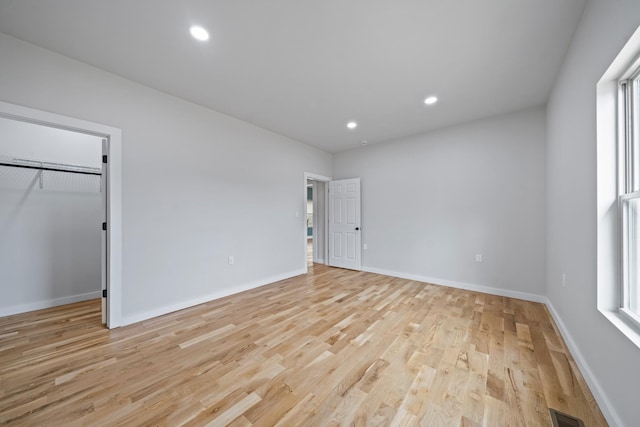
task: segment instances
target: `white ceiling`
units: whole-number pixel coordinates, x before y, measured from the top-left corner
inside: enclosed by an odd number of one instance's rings
[[[376,143],[545,103],[587,0],[285,0],[55,0],[0,0],[0,31],[10,35],[303,142],[334,152],[359,147],[362,140]],[[206,43],[193,41],[187,29],[193,24],[203,25],[212,35]],[[441,99],[435,106],[425,106],[423,99],[433,93]],[[348,130],[345,123],[353,119],[360,125],[354,130]]]

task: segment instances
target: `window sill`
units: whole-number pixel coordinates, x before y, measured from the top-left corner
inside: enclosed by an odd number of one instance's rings
[[[600,312],[619,330],[639,348],[640,348],[640,328],[625,315],[617,310],[602,310],[601,308]]]

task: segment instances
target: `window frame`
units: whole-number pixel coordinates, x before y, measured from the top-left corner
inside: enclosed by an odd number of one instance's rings
[[[640,200],[640,191],[624,194],[619,196],[620,227],[621,257],[621,262],[620,283],[621,287],[620,292],[620,303],[619,312],[629,321],[633,323],[636,327],[640,329],[640,315],[630,308],[630,290],[631,284],[629,283],[630,269],[634,268],[638,270],[639,266],[631,266],[629,262],[629,235],[633,233],[629,229],[629,219],[630,201],[635,200]],[[633,224],[634,227],[638,227],[638,224]],[[640,287],[640,283],[635,285]],[[640,292],[639,288],[636,293]]]
[[[640,349],[640,324],[631,316],[624,313],[623,284],[623,250],[621,222],[624,205],[620,202],[627,199],[620,197],[626,189],[626,176],[621,173],[626,147],[622,136],[626,134],[620,114],[625,110],[622,102],[620,82],[631,77],[640,64],[640,27],[638,27],[620,50],[596,84],[596,209],[595,213],[596,227],[596,293],[597,309],[613,326]]]
[[[631,287],[636,286],[635,294],[640,293],[640,283],[630,284],[631,277],[640,269],[640,265],[635,265],[631,260],[630,234],[636,235],[639,224],[632,223],[630,219],[631,201],[640,200],[640,56],[638,56],[620,78],[618,82],[618,109],[617,113],[619,134],[618,179],[618,203],[619,225],[618,237],[620,244],[620,283],[618,312],[627,321],[632,323],[636,329],[640,329],[640,311],[631,310]]]

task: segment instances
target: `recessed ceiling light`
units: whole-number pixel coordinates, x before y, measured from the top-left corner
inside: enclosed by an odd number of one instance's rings
[[[362,142],[361,140],[361,145],[365,146],[366,145],[369,143],[365,140],[363,140]]]
[[[191,26],[189,30],[191,35],[196,39],[200,41],[207,41],[209,38],[209,34],[207,30],[199,26]]]
[[[357,123],[353,121],[351,121],[347,123],[347,127],[350,129],[355,129],[357,127]]]
[[[438,100],[439,99],[435,96],[430,96],[426,98],[424,102],[427,105],[431,105],[435,104]]]

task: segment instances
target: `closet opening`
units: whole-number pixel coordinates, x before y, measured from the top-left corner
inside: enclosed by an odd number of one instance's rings
[[[120,130],[67,117],[0,102],[0,269],[3,273],[3,285],[0,291],[0,317],[85,301],[94,300],[100,307],[101,316],[87,316],[87,321],[98,321],[110,328],[120,326],[120,229]],[[108,164],[112,157],[116,160],[113,165]]]
[[[23,312],[101,298],[104,262],[102,227],[104,216],[102,165],[102,138],[95,136],[0,117],[0,231],[0,266],[6,286],[2,290],[2,309],[11,312]],[[106,309],[101,322],[106,323]]]

